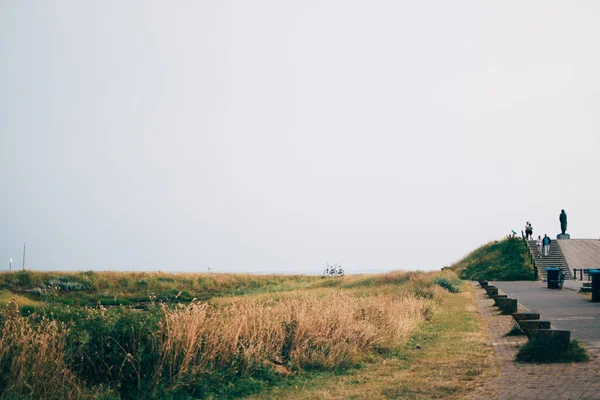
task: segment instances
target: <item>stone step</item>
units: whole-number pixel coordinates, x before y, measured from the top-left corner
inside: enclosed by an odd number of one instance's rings
[[[546,279],[547,275],[545,269],[549,267],[558,267],[566,274],[565,279],[571,279],[571,274],[563,254],[559,246],[556,241],[552,240],[549,251],[548,256],[541,256],[539,249],[538,249],[536,240],[528,240],[527,244],[536,266],[538,270],[538,275],[540,279]]]

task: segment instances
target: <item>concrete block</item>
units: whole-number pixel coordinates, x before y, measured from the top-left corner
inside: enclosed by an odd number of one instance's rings
[[[515,320],[517,323],[522,320],[539,320],[540,318],[540,314],[538,313],[524,312],[520,313],[513,313],[512,315]]]
[[[490,297],[498,294],[498,288],[494,286],[488,286],[484,289],[486,289],[487,293]]]
[[[504,294],[500,294],[496,295],[490,297],[493,299],[494,299],[495,303],[495,305],[498,305],[497,300],[497,299],[508,298],[508,296]]]
[[[530,338],[535,336],[538,330],[543,329],[550,329],[551,325],[550,321],[536,320],[522,320],[518,322],[518,323],[521,328],[526,335]]]
[[[570,331],[564,330],[538,329],[535,335],[536,340],[545,342],[551,346],[551,348],[557,352],[563,352],[568,350],[570,341]]]
[[[501,309],[503,314],[512,314],[516,312],[517,310],[517,299],[505,298],[500,298],[496,300],[496,305]]]

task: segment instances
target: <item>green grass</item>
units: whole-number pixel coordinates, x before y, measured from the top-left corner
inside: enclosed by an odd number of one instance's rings
[[[217,297],[240,296],[264,293],[283,292],[316,287],[340,286],[340,279],[323,279],[319,276],[287,275],[210,274],[183,274],[115,272],[46,272],[25,270],[0,274],[0,288],[9,298],[6,304],[15,293],[34,302],[42,302],[57,303],[74,306],[94,306],[100,304],[106,306],[144,306],[152,301],[189,303],[194,299],[205,301]]]
[[[475,250],[458,262],[449,267],[450,269],[456,271],[462,279],[475,280],[483,279],[494,280],[534,280],[534,274],[533,266],[529,258],[525,245],[521,239],[516,238],[512,238],[488,243]]]

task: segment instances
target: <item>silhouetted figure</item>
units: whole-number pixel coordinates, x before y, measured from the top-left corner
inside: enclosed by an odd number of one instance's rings
[[[567,229],[567,214],[566,214],[564,209],[562,209],[561,212],[560,216],[559,214],[559,219],[560,221],[562,234],[564,235]]]

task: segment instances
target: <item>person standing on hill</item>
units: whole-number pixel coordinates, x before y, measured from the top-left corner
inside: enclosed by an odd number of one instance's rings
[[[533,240],[533,228],[531,223],[529,223],[529,230],[530,240]]]
[[[536,243],[538,250],[539,257],[543,256],[542,255],[543,247],[543,243],[542,239],[540,235],[538,235],[538,238]]]
[[[532,240],[532,236],[533,232],[532,225],[528,222],[526,222],[525,230],[526,240]]]
[[[551,239],[545,234],[543,241],[544,255],[546,258],[549,254],[550,247],[551,243]]]

